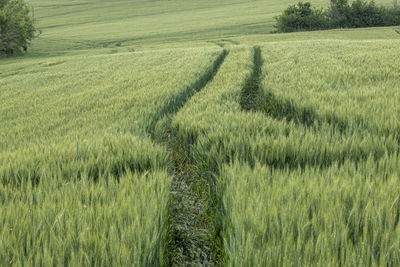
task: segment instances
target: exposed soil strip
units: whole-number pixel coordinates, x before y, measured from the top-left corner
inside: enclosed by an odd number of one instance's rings
[[[176,131],[170,127],[171,117],[180,110],[193,95],[203,89],[214,78],[229,52],[224,49],[208,70],[197,80],[172,101],[162,108],[161,114],[151,125],[147,130],[154,140],[167,144],[171,162],[169,172],[174,177],[171,186],[171,193],[168,208],[169,215],[167,225],[167,244],[165,262],[168,266],[192,266],[201,265],[210,266],[217,265],[221,257],[221,243],[217,229],[216,216],[216,198],[213,187],[209,166],[200,164],[198,159],[189,156],[186,146],[178,140]]]

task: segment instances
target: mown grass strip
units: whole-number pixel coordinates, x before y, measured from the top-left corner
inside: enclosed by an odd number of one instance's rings
[[[216,189],[216,179],[219,169],[218,164],[210,154],[208,145],[203,147],[196,141],[198,136],[207,138],[207,130],[197,134],[193,131],[189,131],[190,125],[197,124],[203,116],[207,118],[210,112],[218,116],[214,122],[221,118],[218,110],[215,110],[216,105],[219,105],[221,97],[230,97],[235,94],[234,106],[227,105],[227,109],[240,111],[241,107],[236,101],[240,96],[240,92],[245,80],[251,74],[251,65],[248,61],[251,57],[250,51],[246,46],[239,49],[232,49],[214,79],[200,92],[193,97],[171,120],[170,146],[176,146],[172,150],[177,152],[175,159],[180,163],[184,162],[181,169],[176,169],[177,174],[172,186],[176,188],[171,200],[171,215],[175,209],[178,213],[170,217],[169,245],[168,264],[178,266],[192,265],[191,266],[203,265],[220,266],[224,261],[225,255],[223,254],[222,235],[223,218],[224,210],[221,200],[222,193]],[[211,131],[216,128],[216,124],[207,124]],[[181,192],[186,192],[183,196]],[[232,84],[232,80],[236,82]]]
[[[265,94],[261,84],[263,79],[262,70],[264,62],[262,58],[261,48],[256,45],[253,49],[253,67],[251,75],[246,80],[245,84],[242,89],[240,99],[240,104],[243,110],[248,111],[261,111],[270,116],[276,119],[286,119],[288,121],[293,121],[308,126],[312,126],[316,117],[316,113],[311,108],[302,108],[298,107],[289,101],[281,101],[272,93],[268,91]],[[338,121],[333,118],[330,122],[334,123]]]

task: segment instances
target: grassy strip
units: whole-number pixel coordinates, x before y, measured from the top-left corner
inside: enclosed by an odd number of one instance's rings
[[[264,92],[264,88],[262,86],[263,75],[262,70],[264,62],[262,58],[261,48],[258,46],[253,47],[253,67],[251,75],[246,80],[241,92],[240,100],[240,104],[243,110],[250,111],[261,111],[274,118],[280,120],[285,119],[289,122],[290,121],[303,124],[307,126],[312,126],[316,120],[322,123],[322,119],[317,119],[316,113],[312,108],[300,107],[289,101],[284,101],[277,98],[272,92],[268,91]],[[346,125],[342,122],[339,122],[338,118],[330,118],[327,122],[340,126],[339,129],[343,129]]]
[[[179,128],[178,132],[183,143],[195,146],[197,151],[208,156],[211,165],[220,165],[225,162],[239,161],[248,163],[252,166],[257,162],[278,168],[305,168],[305,166],[328,167],[336,162],[340,164],[349,159],[358,162],[372,157],[377,160],[386,154],[394,154],[398,152],[398,145],[393,136],[387,137],[374,134],[360,127],[352,127],[351,132],[342,132],[325,121],[316,127],[308,127],[302,123],[298,124],[284,120],[278,120],[261,112],[242,112],[243,108],[240,104],[243,89],[254,71],[254,48],[247,56],[241,55],[241,47],[230,50],[229,64],[224,64],[218,75],[209,86],[190,101],[190,105],[186,105],[173,120],[174,127]],[[233,61],[232,53],[237,55],[238,59]],[[263,57],[266,64],[270,58]],[[275,75],[265,80],[276,79]]]
[[[275,118],[275,125],[288,122],[287,140],[297,135],[300,142],[285,147],[286,140],[277,138],[276,144],[267,139],[268,144],[261,149],[256,145],[254,150],[250,144],[243,154],[248,156],[238,158],[241,163],[232,163],[222,167],[221,175],[217,177],[218,190],[223,193],[223,201],[226,212],[223,231],[225,259],[227,266],[246,266],[341,265],[345,266],[362,265],[397,266],[399,261],[398,246],[399,215],[398,202],[398,177],[397,172],[398,158],[394,150],[387,147],[387,153],[367,153],[380,150],[378,145],[374,150],[370,145],[381,139],[379,135],[373,135],[373,131],[352,125],[345,119],[341,120],[334,114],[325,117],[311,109],[304,108],[301,101],[297,104],[267,91],[265,97],[257,91],[262,87],[254,74],[258,68],[255,56],[252,74],[243,88],[240,101],[243,110],[260,110],[256,103],[260,102],[265,104],[262,110],[268,119]],[[316,137],[321,138],[321,145],[316,145],[316,140],[305,138],[297,134],[301,128]],[[261,165],[253,155],[258,153],[266,156]],[[224,152],[214,157],[221,162],[229,146],[225,146]],[[309,142],[318,149],[308,150],[302,145]],[[366,143],[358,142],[360,134],[364,134]],[[329,135],[339,137],[338,142],[329,139]],[[238,144],[231,144],[231,151],[237,150]],[[273,125],[263,124],[270,132]],[[224,140],[233,140],[231,132]],[[262,143],[261,135],[254,143]],[[242,143],[246,145],[248,138],[245,134],[245,139]],[[340,142],[348,142],[349,146],[343,146]],[[256,113],[247,113],[253,116],[261,116]],[[296,159],[305,160],[301,165]],[[275,158],[273,146],[277,147]],[[335,145],[342,147],[335,150]],[[218,145],[224,142],[214,142]],[[329,149],[329,143],[334,144]],[[249,127],[242,127],[248,131]]]
[[[387,155],[396,154],[397,146],[393,139],[374,134],[361,128],[353,133],[342,133],[325,121],[318,129],[308,127],[302,123],[298,124],[284,120],[277,120],[260,112],[242,112],[243,108],[239,103],[248,77],[254,73],[254,52],[246,56],[231,48],[230,55],[213,81],[205,89],[190,100],[190,105],[186,105],[173,119],[173,127],[178,135],[179,144],[185,154],[197,160],[195,164],[208,166],[210,171],[218,174],[218,169],[226,163],[239,162],[250,170],[264,168],[282,175],[282,179],[287,177],[286,173],[297,173],[300,180],[298,188],[304,188],[300,181],[306,183],[309,175],[306,171],[310,169],[323,173],[328,170],[345,169],[348,163],[353,165],[355,171],[362,170],[364,161],[368,161],[370,165]],[[272,261],[260,253],[259,259],[282,266],[280,259],[289,254],[294,257],[284,261],[289,265],[293,265],[298,256],[305,255],[303,262],[314,262],[306,255],[313,255],[315,239],[308,239],[309,228],[300,228],[299,231],[305,231],[297,246],[275,238],[278,249],[272,253],[276,257]],[[238,217],[243,220],[238,222],[234,229],[238,229],[238,237],[245,229],[250,230],[252,218],[256,216],[262,217],[265,213],[260,208],[258,212],[243,212],[236,216],[230,212],[240,200],[233,205],[224,198],[224,208],[216,214],[226,224],[233,223]],[[234,259],[233,265],[267,265],[248,262],[242,253],[229,253],[237,245],[224,243],[223,262],[229,264]],[[228,196],[226,183],[237,177],[242,180],[238,175],[233,176],[229,171],[227,175],[221,173],[222,179],[217,181],[218,196]],[[263,245],[262,240],[264,232],[255,232],[254,252]],[[335,258],[325,253],[320,260],[330,262],[334,265]],[[302,241],[308,241],[310,254],[302,252]],[[259,206],[265,208],[265,201],[255,201],[247,207]],[[341,203],[336,199],[323,207],[329,215],[330,204]],[[242,175],[250,180],[254,175],[250,171]],[[273,193],[278,191],[274,188],[264,195],[267,199]],[[321,238],[330,233],[328,229],[321,232]],[[261,190],[254,194],[256,198],[264,193]],[[330,244],[325,239],[320,239],[321,244]],[[246,193],[250,190],[243,190],[243,199],[247,198]],[[339,253],[345,253],[352,250],[348,247]],[[283,251],[279,249],[279,245],[289,248]],[[265,176],[261,173],[258,180],[262,181]],[[255,220],[254,224],[256,228],[261,222]],[[334,206],[341,212],[341,204]],[[285,203],[279,205],[284,211]],[[398,225],[393,218],[393,226]],[[210,179],[210,184],[213,185],[214,179]],[[238,242],[234,236],[231,241]],[[265,164],[270,167],[258,167]],[[344,225],[338,223],[338,229]],[[323,180],[324,176],[315,179]],[[322,216],[314,216],[319,220]],[[287,195],[292,195],[292,189]],[[246,244],[239,249],[246,248]],[[263,247],[259,251],[266,251]],[[239,185],[236,189],[244,187]],[[279,228],[275,233],[280,233]],[[231,198],[235,199],[234,193]],[[328,252],[335,251],[327,249]]]
[[[171,200],[171,212],[169,238],[169,258],[167,262],[171,265],[221,265],[224,260],[221,232],[223,221],[223,208],[221,200],[221,192],[217,192],[215,186],[215,179],[219,169],[212,157],[210,159],[208,149],[199,147],[196,141],[198,135],[192,135],[185,130],[188,125],[199,122],[198,118],[188,111],[202,103],[206,104],[200,108],[203,112],[207,111],[219,116],[219,111],[214,111],[214,101],[218,101],[220,97],[213,97],[211,101],[203,102],[203,98],[211,93],[227,96],[233,93],[239,99],[240,91],[246,78],[251,73],[249,64],[250,54],[247,47],[238,49],[232,49],[226,61],[219,71],[217,77],[200,92],[193,97],[188,104],[183,107],[172,120],[170,146],[174,146],[175,176],[172,186],[174,194]],[[238,81],[237,88],[232,88],[231,79]],[[244,73],[240,72],[244,66],[250,70]],[[185,116],[185,122],[181,122],[182,116]],[[241,109],[237,103],[237,111]],[[209,109],[206,103],[210,104]],[[207,115],[202,117],[207,119]],[[202,113],[194,113],[199,115]]]
[[[261,109],[264,113],[276,119],[281,120],[286,119],[286,121],[291,122],[292,121],[297,124],[301,124],[307,127],[320,128],[323,123],[327,123],[342,133],[344,133],[347,131],[355,131],[356,129],[350,127],[348,122],[345,120],[340,118],[334,114],[324,117],[318,115],[314,108],[305,106],[298,105],[292,101],[280,99],[271,92],[269,91],[265,91],[265,95],[263,101],[262,100],[263,105]],[[260,84],[260,88],[262,87]]]
[[[262,53],[260,47],[254,47],[253,52],[253,62],[252,71],[250,75],[246,80],[241,92],[239,103],[243,110],[248,111],[260,111],[272,118],[284,122],[292,122],[297,125],[316,135],[321,135],[324,133],[332,131],[339,137],[348,138],[355,135],[369,136],[374,134],[371,130],[360,127],[355,127],[345,119],[340,117],[333,113],[323,115],[318,113],[315,108],[296,103],[289,99],[284,99],[275,95],[272,90],[266,90],[263,86],[263,80],[268,79],[267,75],[263,71],[263,64]],[[320,167],[327,167],[337,161],[342,164],[347,157],[343,155],[335,156],[329,160],[319,161],[313,155],[309,160],[298,162],[295,160],[297,153],[294,158],[291,156],[285,157],[284,162],[274,160],[268,161],[267,165],[283,168],[289,167],[294,168],[301,166],[304,168],[307,164]],[[370,156],[367,151],[359,157],[352,157],[355,162],[366,159]],[[374,153],[375,158],[379,158],[384,154],[380,153]],[[254,160],[248,159],[247,161],[253,166]],[[325,152],[325,156],[330,153]]]

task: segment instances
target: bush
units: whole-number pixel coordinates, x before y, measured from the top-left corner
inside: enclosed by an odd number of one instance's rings
[[[24,0],[0,0],[0,57],[20,53],[27,50],[30,41],[34,36],[35,29],[33,24],[33,20],[30,14],[30,8]]]
[[[393,8],[389,8],[377,6],[374,1],[360,0],[356,0],[349,4],[347,0],[331,0],[330,6],[327,11],[312,8],[310,3],[306,2],[307,3],[300,2],[296,5],[289,6],[280,16],[276,17],[277,22],[275,26],[278,32],[288,32],[310,30],[314,30],[338,28],[354,28],[363,27],[386,26],[391,26],[400,25],[400,7],[394,4]]]
[[[348,26],[348,22],[350,15],[351,12],[350,7],[347,0],[331,0],[330,6],[327,11],[330,22],[330,27],[335,28],[347,27]]]
[[[332,0],[330,9],[328,11],[331,21],[332,27],[344,27],[353,28],[364,27],[381,26],[385,26],[384,18],[385,8],[377,6],[374,1],[370,1],[358,0],[353,1],[351,5],[348,4],[347,0]]]
[[[307,30],[314,30],[323,29],[327,27],[327,17],[325,12],[321,9],[316,9],[311,7],[311,3],[307,2],[300,2],[296,5],[292,5],[287,8],[282,15],[275,18],[277,22],[275,26],[278,32],[289,32]]]
[[[350,6],[346,0],[331,0],[331,6],[328,11],[328,15],[330,18],[332,27],[341,27],[354,28],[363,27],[386,26],[391,26],[400,25],[400,7],[394,4],[393,8],[389,8],[376,5],[375,1],[357,0],[353,1]]]
[[[385,10],[384,17],[385,26],[395,26],[400,25],[400,6],[394,5],[394,7],[392,8],[388,8]]]

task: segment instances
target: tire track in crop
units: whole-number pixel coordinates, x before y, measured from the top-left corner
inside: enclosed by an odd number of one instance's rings
[[[263,77],[262,72],[263,61],[260,47],[256,46],[253,49],[253,68],[251,74],[246,80],[242,89],[239,102],[243,111],[248,112],[261,112],[268,116],[277,120],[285,120],[288,122],[294,122],[295,124],[304,126],[318,135],[324,123],[328,124],[342,136],[350,136],[356,132],[362,130],[373,131],[365,128],[353,128],[348,121],[340,118],[333,114],[324,116],[319,115],[312,107],[304,107],[289,100],[280,99],[271,92],[262,88],[262,81]],[[317,166],[321,168],[327,168],[335,162],[342,163],[349,158],[355,162],[366,159],[369,155],[365,154],[358,157],[351,157],[343,155],[343,157],[337,159],[333,158],[323,164],[316,159],[314,154],[309,160],[306,160],[300,164],[303,167],[309,164],[313,166]],[[297,164],[292,166],[291,161],[294,159],[287,157],[284,162],[278,161],[271,162],[269,165],[278,168],[298,168]],[[376,159],[385,156],[381,153],[377,152]],[[399,150],[400,152],[400,140],[397,140]],[[374,134],[381,134],[387,137],[389,134],[379,133]],[[248,159],[250,164],[253,164],[252,160]]]
[[[245,82],[241,92],[240,101],[240,105],[244,111],[254,111],[252,112],[261,111],[267,115],[279,120],[285,119],[288,121],[294,121],[310,127],[313,123],[316,116],[313,110],[305,108],[300,110],[299,108],[293,105],[290,101],[284,102],[277,99],[270,91],[265,94],[261,84],[262,80],[262,67],[264,63],[261,53],[261,49],[258,45],[253,48],[253,69],[250,75]],[[300,112],[303,116],[297,116]]]
[[[164,106],[156,119],[151,124],[147,131],[156,142],[166,143],[170,154],[170,165],[169,172],[173,177],[170,198],[168,206],[168,217],[167,228],[165,264],[171,266],[216,265],[220,258],[221,250],[219,234],[216,225],[215,198],[212,182],[207,172],[208,166],[201,166],[194,157],[188,156],[187,149],[178,139],[177,130],[170,127],[171,119],[186,103],[194,95],[205,87],[208,83],[212,81],[228,54],[228,50],[223,50],[206,72],[172,101]]]
[[[317,132],[320,124],[322,124],[323,120],[317,117],[317,114],[312,108],[300,107],[289,101],[280,100],[271,92],[265,91],[261,84],[263,79],[262,70],[264,62],[261,53],[261,49],[258,45],[253,48],[253,68],[242,89],[239,102],[243,111],[248,112],[261,112],[270,117],[279,120],[293,121],[294,123],[302,125]],[[325,121],[338,128],[342,134],[347,125],[334,117],[325,119]],[[274,163],[270,163],[271,167],[280,168],[296,168],[299,166],[290,164],[291,159],[287,158],[285,162],[275,161]],[[314,166],[326,167],[332,164],[334,162],[330,162],[323,166],[315,160],[312,160],[308,163]],[[252,160],[248,159],[250,165],[253,166],[254,162]]]
[[[154,118],[147,129],[147,132],[151,135],[153,139],[160,141],[165,141],[165,137],[161,133],[156,131],[157,124],[168,122],[168,118],[172,116],[180,110],[184,105],[194,94],[198,92],[208,84],[214,77],[217,73],[220,67],[228,54],[228,50],[224,49],[221,53],[216,59],[211,67],[207,69],[205,73],[190,85],[179,95],[165,105],[158,114],[158,116]],[[161,134],[161,136],[157,136],[157,134]]]
[[[282,99],[278,97],[273,93],[265,88],[262,87],[262,71],[263,61],[260,47],[256,46],[254,47],[253,68],[251,75],[246,81],[241,93],[240,104],[243,110],[248,111],[260,111],[273,118],[279,120],[285,120],[317,131],[321,126],[322,124],[327,123],[342,134],[351,133],[355,130],[349,121],[334,114],[329,114],[323,115],[319,114],[313,107],[305,106],[295,103],[289,99]],[[364,119],[358,116],[355,120],[362,124]],[[388,137],[390,133],[378,132],[376,133]],[[363,130],[372,131],[371,129],[363,128]],[[398,138],[400,143],[400,135]]]
[[[171,155],[172,164],[171,173],[174,177],[171,188],[171,196],[169,206],[169,214],[167,240],[168,247],[167,250],[166,261],[168,266],[214,266],[219,264],[222,256],[222,240],[220,234],[221,227],[217,217],[217,213],[218,201],[215,189],[213,173],[211,169],[203,159],[202,155],[192,156],[192,155],[173,132],[169,138],[168,145]]]
[[[240,104],[243,110],[250,111],[256,111],[261,110],[264,105],[264,97],[263,92],[260,86],[261,82],[262,67],[263,63],[261,52],[261,48],[257,46],[253,48],[253,69],[250,75],[246,81],[242,89],[240,99]]]
[[[319,118],[315,110],[308,107],[300,107],[287,100],[280,100],[271,92],[265,91],[261,84],[262,80],[262,67],[264,63],[261,54],[261,49],[258,45],[253,48],[253,69],[251,74],[246,81],[241,93],[240,100],[240,104],[243,110],[248,111],[261,111],[267,115],[279,120],[285,119],[288,121],[293,121],[297,124],[302,124],[308,127],[313,127],[316,122],[320,124],[324,121],[336,127],[342,132],[346,130],[347,126],[346,122],[332,115],[331,117],[323,118]]]
[[[262,86],[262,71],[263,61],[260,47],[256,46],[254,48],[253,65],[253,70],[242,89],[240,100],[240,104],[243,110],[248,111],[260,111],[273,118],[279,120],[285,120],[288,122],[293,122],[298,125],[302,125],[316,132],[317,132],[324,123],[328,124],[342,135],[351,134],[360,130],[364,130],[377,135],[380,135],[386,138],[393,134],[398,144],[398,153],[400,153],[400,135],[398,130],[393,132],[375,130],[364,127],[358,128],[354,128],[350,122],[333,114],[320,115],[314,108],[300,105],[295,103],[289,99],[280,99],[270,91],[266,90]],[[354,118],[359,124],[363,124],[364,119],[360,117]]]

